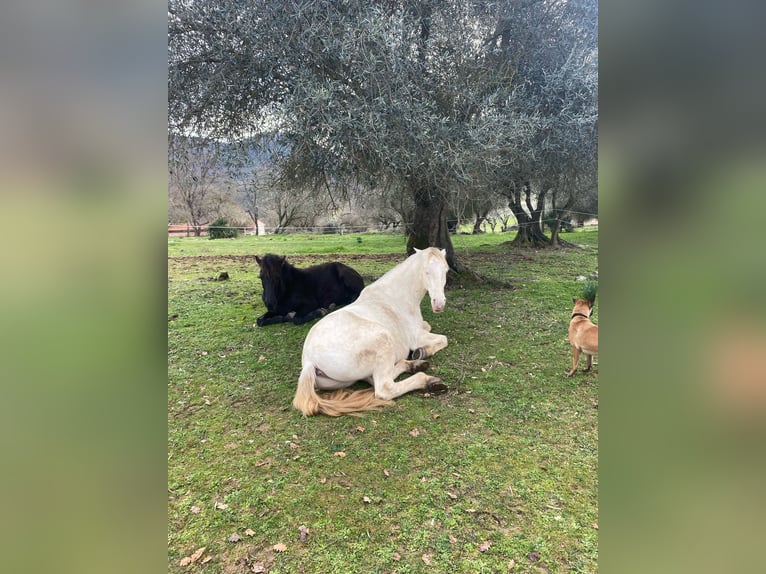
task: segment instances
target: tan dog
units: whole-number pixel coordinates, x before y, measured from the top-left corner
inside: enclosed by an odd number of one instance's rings
[[[570,322],[568,335],[570,343],[572,347],[573,357],[572,369],[565,374],[570,377],[575,373],[581,352],[587,356],[587,366],[584,371],[590,371],[592,364],[592,356],[598,353],[598,327],[591,322],[590,318],[592,311],[594,300],[578,299],[573,299],[574,305],[572,316]]]

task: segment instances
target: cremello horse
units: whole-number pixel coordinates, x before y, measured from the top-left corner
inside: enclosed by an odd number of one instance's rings
[[[439,393],[447,389],[440,379],[423,373],[430,366],[423,359],[446,347],[448,343],[446,336],[430,332],[430,325],[421,318],[420,302],[427,291],[430,296],[432,310],[437,313],[443,311],[446,301],[444,290],[448,268],[444,250],[430,247],[419,250],[364,289],[356,301],[323,318],[311,328],[304,343],[302,358],[302,368],[293,405],[305,415],[325,414],[333,416],[382,408],[400,395],[420,388]],[[374,385],[372,389],[352,391],[345,388],[360,380],[365,380]],[[405,372],[415,373],[396,383],[396,377]],[[336,391],[322,396],[317,394],[316,389]],[[414,348],[413,359],[407,357]]]

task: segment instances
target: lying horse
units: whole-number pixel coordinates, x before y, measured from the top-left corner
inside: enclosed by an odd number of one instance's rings
[[[426,292],[430,294],[432,310],[437,313],[443,311],[446,301],[444,289],[448,267],[444,251],[432,247],[416,252],[363,290],[355,302],[323,318],[311,328],[304,343],[302,358],[302,368],[293,405],[305,415],[325,414],[335,416],[355,412],[379,409],[398,396],[417,389],[441,392],[447,388],[440,379],[423,373],[430,366],[423,359],[446,347],[448,343],[446,336],[430,332],[430,325],[422,319],[420,303]],[[372,389],[352,391],[345,388],[360,380],[365,380],[373,385]],[[401,381],[395,382],[396,377],[405,372],[416,373]],[[323,396],[317,394],[316,389],[337,391]],[[408,360],[412,348],[414,359]]]
[[[337,307],[345,305],[355,301],[364,287],[363,278],[353,269],[339,262],[324,263],[303,269],[295,268],[282,256],[268,254],[261,258],[256,256],[263,288],[262,299],[267,309],[266,313],[257,319],[257,324],[261,326],[290,321],[297,325],[307,322],[324,315]]]

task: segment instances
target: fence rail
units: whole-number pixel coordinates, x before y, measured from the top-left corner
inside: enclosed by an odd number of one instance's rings
[[[257,235],[264,235],[306,233],[321,235],[342,235],[364,233],[400,233],[405,226],[400,223],[396,226],[387,225],[347,226],[334,226],[268,227],[259,225]],[[256,235],[255,226],[205,226],[199,226],[201,236],[208,236],[208,229],[233,229],[244,235]],[[190,236],[195,235],[195,227],[191,225],[168,225],[168,236]],[[598,220],[594,219],[590,222],[580,224],[576,223],[570,225],[574,228],[598,228]],[[518,224],[513,224],[497,232],[512,232],[519,228]],[[485,222],[481,225],[484,232],[492,226]],[[570,224],[570,220],[558,220],[563,223]],[[463,233],[470,234],[470,231],[460,231],[452,233]],[[567,229],[562,227],[561,231],[566,233]],[[474,224],[463,224],[468,227]]]

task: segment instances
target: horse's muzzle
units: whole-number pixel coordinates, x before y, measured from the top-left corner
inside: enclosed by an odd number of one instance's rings
[[[446,298],[440,298],[438,299],[431,299],[431,304],[432,310],[436,313],[440,313],[444,310],[446,303]]]

